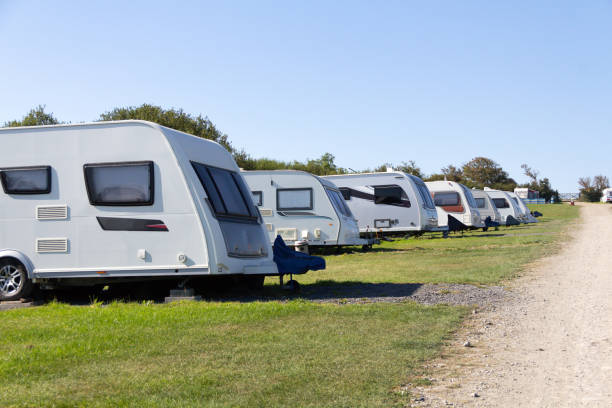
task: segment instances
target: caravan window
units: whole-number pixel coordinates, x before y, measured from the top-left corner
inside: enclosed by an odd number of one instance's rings
[[[430,192],[424,183],[416,182],[416,185],[422,200],[423,200],[424,206],[425,208],[429,208],[434,209],[435,205],[431,197]]]
[[[410,202],[405,192],[400,186],[396,185],[379,185],[374,187],[375,204],[399,204],[410,208]]]
[[[48,194],[51,190],[51,170],[50,166],[37,166],[35,167],[5,168],[0,170],[0,177],[2,186],[5,193],[10,194]]]
[[[494,198],[492,199],[497,209],[498,208],[508,208],[510,207],[508,202],[506,199],[502,198]]]
[[[256,206],[261,206],[263,205],[263,195],[262,191],[252,191],[253,200]]]
[[[253,204],[251,193],[246,187],[237,173],[227,170],[192,162],[192,165],[205,190],[212,208],[217,216],[241,217],[246,218],[257,218],[257,210]]]
[[[86,186],[89,200],[92,205],[105,206],[143,206],[152,205],[154,201],[154,167],[152,161],[142,162],[105,163],[95,164],[85,164],[84,169]]]
[[[435,205],[440,207],[453,206],[457,206],[461,204],[459,194],[456,192],[435,192],[434,195],[434,199]]]
[[[486,198],[475,198],[476,204],[477,204],[477,208],[486,208],[485,199]]]
[[[475,208],[478,206],[477,205],[471,192],[467,187],[462,184],[460,184],[460,185],[464,192],[464,194],[467,200],[468,204],[471,208]]]
[[[343,215],[347,217],[352,217],[352,213],[344,201],[345,201],[339,191],[332,190],[325,188],[326,192],[332,204],[336,211]]]
[[[293,189],[277,189],[277,210],[313,210],[313,192],[312,188],[295,188]]]
[[[351,198],[351,190],[348,188],[344,187],[340,187],[339,190],[344,200],[350,200]],[[612,196],[612,193],[610,193],[611,194]]]

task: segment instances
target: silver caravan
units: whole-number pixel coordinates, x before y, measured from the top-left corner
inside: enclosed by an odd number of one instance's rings
[[[278,274],[264,225],[246,184],[232,156],[219,144],[144,121],[121,121],[84,124],[0,129],[2,148],[0,155],[0,209],[0,301],[25,297],[34,285],[92,284],[130,279],[161,277],[180,279],[204,275],[241,275],[263,282],[263,276]]]
[[[483,228],[485,225],[477,208],[477,205],[469,189],[462,184],[456,182],[443,180],[445,181],[436,181],[426,182],[427,188],[432,192],[438,215],[440,225],[447,225],[451,231],[475,228]]]
[[[437,213],[429,191],[423,181],[418,177],[401,172],[387,172],[383,173],[369,173],[326,176],[325,178],[338,186],[346,202],[357,219],[361,233],[377,232],[382,233],[416,233],[426,231],[447,231],[447,227],[439,227]]]
[[[502,225],[510,226],[519,224],[524,221],[523,215],[518,206],[506,192],[499,190],[495,190],[485,187],[484,190],[491,199],[501,215],[502,221]]]
[[[534,223],[538,222],[536,218],[531,214],[531,212],[527,206],[521,198],[519,198],[517,194],[513,192],[505,192],[508,194],[518,207],[522,214],[525,221],[523,222],[528,223]]]
[[[273,170],[271,171],[246,171],[242,173],[249,186],[267,228],[271,243],[279,234],[288,246],[327,246],[368,245],[372,242],[361,238],[356,221],[338,189],[332,182],[303,171],[285,170]]]
[[[482,221],[487,225],[486,219],[488,219],[494,223],[502,224],[502,218],[500,213],[491,199],[485,191],[476,189],[472,189],[471,192],[477,205],[478,210],[481,216]]]

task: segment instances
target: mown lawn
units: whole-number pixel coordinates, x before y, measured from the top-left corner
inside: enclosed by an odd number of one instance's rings
[[[424,306],[413,303],[319,304],[300,299],[287,301],[222,302],[216,301],[178,304],[130,303],[115,302],[105,305],[75,306],[55,302],[41,307],[0,312],[0,407],[146,406],[157,407],[268,407],[281,406],[304,407],[342,407],[407,406],[409,396],[396,392],[398,386],[419,374],[424,361],[435,356],[444,341],[460,323],[467,308],[446,306]],[[310,292],[324,284],[346,285],[354,281],[409,283],[442,282],[495,283],[512,276],[526,263],[553,250],[561,237],[560,231],[578,215],[578,208],[558,205],[537,207],[545,216],[539,224],[455,236],[449,239],[423,237],[385,243],[372,252],[326,256],[329,269],[298,277]],[[264,293],[281,295],[275,279],[269,279]]]
[[[327,263],[327,270],[312,272],[297,279],[302,284],[324,284],[348,282],[397,283],[453,283],[494,284],[511,277],[519,271],[523,265],[554,250],[562,230],[578,216],[579,207],[557,204],[559,205],[531,205],[530,209],[539,211],[543,214],[538,223],[509,227],[500,227],[498,231],[491,230],[452,234],[449,239],[442,239],[440,234],[427,234],[419,238],[399,239],[392,242],[384,242],[366,254],[357,248],[351,253],[325,256]]]
[[[35,309],[1,312],[2,328],[0,339],[0,407],[122,406],[155,407],[245,406],[262,407],[282,406],[307,407],[333,406],[362,407],[404,405],[408,398],[392,391],[400,381],[416,369],[423,360],[433,356],[443,340],[458,323],[464,310],[445,306],[425,307],[414,304],[324,305],[300,301],[287,302],[247,303],[120,304],[80,306],[53,304]]]

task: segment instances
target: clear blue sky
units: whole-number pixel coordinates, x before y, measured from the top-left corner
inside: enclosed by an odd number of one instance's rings
[[[20,118],[31,108],[42,103],[60,119],[75,122],[92,120],[114,107],[151,103],[208,116],[237,146],[254,155],[286,160],[316,158],[326,151],[334,154],[338,165],[357,169],[413,159],[428,174],[450,164],[460,165],[478,155],[493,158],[519,182],[526,181],[519,166],[525,162],[539,170],[562,192],[577,191],[577,177],[601,173],[611,176],[612,95],[612,3],[608,1],[541,1],[537,2],[445,1],[428,2],[394,1],[277,1],[160,2],[154,1],[0,1],[0,122]]]

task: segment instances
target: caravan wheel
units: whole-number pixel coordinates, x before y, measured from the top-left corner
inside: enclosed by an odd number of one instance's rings
[[[27,277],[27,273],[23,265],[15,260],[7,259],[5,260],[0,260],[0,301],[8,301],[17,300],[29,296],[32,291],[33,287],[31,280]]]

